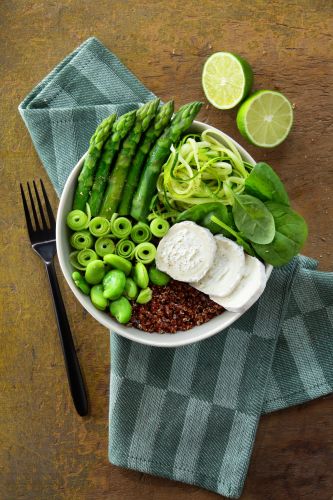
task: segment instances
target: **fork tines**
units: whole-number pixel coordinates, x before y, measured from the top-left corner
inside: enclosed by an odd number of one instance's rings
[[[27,182],[27,186],[31,208],[30,212],[26,196],[21,182],[20,185],[21,195],[25,214],[28,231],[31,241],[39,241],[41,237],[52,239],[55,237],[55,220],[49,200],[42,180],[40,179],[41,189],[43,196],[41,197],[35,181],[33,181],[33,188],[35,189],[32,192],[31,183]],[[33,192],[38,203],[36,204],[33,197]],[[42,198],[44,202],[45,208],[43,207]],[[46,214],[48,218],[48,222],[47,223]]]

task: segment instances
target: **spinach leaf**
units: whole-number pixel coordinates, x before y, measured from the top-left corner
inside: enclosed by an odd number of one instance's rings
[[[178,215],[176,222],[181,222],[187,220],[195,222],[200,225],[210,230],[213,234],[222,233],[228,237],[228,233],[223,230],[221,232],[221,227],[212,222],[211,218],[213,215],[224,222],[228,226],[234,226],[232,214],[228,211],[227,207],[220,202],[212,202],[195,205],[186,210]]]
[[[214,216],[221,220],[228,226],[232,228],[236,229],[234,223],[232,213],[228,210],[226,206],[220,203],[219,206],[207,214],[206,214],[204,218],[200,220],[199,224],[208,229],[214,234],[218,234],[222,233],[224,236],[228,236],[229,234],[227,230],[226,231],[211,220],[212,216]]]
[[[273,239],[275,234],[275,226],[273,217],[271,213],[262,201],[250,195],[237,195],[235,198],[235,203],[233,207],[233,215],[236,226],[242,235],[246,238],[255,243],[264,244],[270,243]]]
[[[306,240],[308,233],[307,225],[303,217],[288,207],[284,205],[272,202],[265,202],[266,206],[274,217],[276,231],[275,236],[272,242],[266,245],[260,244],[252,244],[258,255],[266,262],[274,266],[281,266],[288,263],[294,256],[298,254]]]
[[[216,225],[221,227],[223,229],[219,231],[230,238],[230,235],[232,235],[236,241],[236,243],[244,248],[245,252],[252,256],[255,256],[255,253],[252,248],[250,244],[241,237],[239,233],[238,233],[232,228],[219,219],[214,215],[212,215],[211,218],[212,222]]]
[[[266,163],[261,162],[256,164],[245,181],[245,192],[258,198],[263,201],[272,201],[290,206],[288,195],[282,182],[274,170]]]

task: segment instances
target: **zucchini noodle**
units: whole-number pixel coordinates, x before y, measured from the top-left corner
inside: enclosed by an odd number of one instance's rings
[[[142,243],[150,240],[151,238],[151,232],[150,227],[146,224],[142,222],[139,222],[132,228],[131,235],[132,240],[136,243]]]
[[[118,217],[118,216],[112,219],[111,220],[111,232],[118,238],[125,238],[129,236],[131,232],[132,228],[132,224],[130,220],[128,218],[124,217]]]
[[[149,242],[144,242],[142,243],[141,243],[135,247],[134,255],[137,261],[138,261],[144,264],[148,264],[154,261],[156,254],[156,249],[155,245]]]
[[[94,237],[99,237],[106,236],[110,231],[110,224],[109,222],[106,218],[98,216],[92,219],[89,224],[89,230]]]
[[[72,211],[68,213],[66,220],[67,226],[71,229],[75,231],[79,231],[87,228],[89,224],[89,216],[84,212],[80,210],[72,210]]]
[[[88,230],[83,230],[81,231],[75,232],[71,235],[70,239],[70,243],[72,247],[78,250],[80,250],[93,247],[94,239]]]
[[[84,267],[84,268],[91,262],[98,259],[97,255],[95,251],[91,249],[83,249],[78,253],[77,258],[78,263]]]
[[[119,240],[116,246],[116,254],[123,258],[130,259],[133,257],[135,247],[135,243],[133,241],[126,239],[122,239],[120,240]]]
[[[157,182],[157,190],[158,202],[165,208],[160,211],[153,209],[153,217],[158,216],[166,218],[168,213],[172,219],[178,213],[189,208],[194,205],[211,202],[220,202],[226,205],[234,205],[234,195],[242,193],[245,187],[245,180],[253,167],[251,163],[244,161],[236,146],[224,133],[208,129],[201,134],[191,134],[184,137],[177,146],[171,145],[171,153],[162,170]]]
[[[111,254],[115,252],[115,244],[111,238],[106,236],[97,239],[95,243],[95,250],[97,254],[101,257],[103,257],[106,255]]]
[[[77,257],[79,253],[79,251],[75,251],[70,253],[69,258],[70,264],[76,269],[81,270],[85,270],[85,267],[78,263]]]
[[[161,217],[156,217],[158,218],[153,219],[151,223],[150,224],[150,229],[153,235],[159,238],[161,238],[166,235],[168,231],[170,226],[169,222],[165,219]]]

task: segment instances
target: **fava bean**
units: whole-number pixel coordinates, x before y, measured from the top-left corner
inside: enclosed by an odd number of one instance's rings
[[[90,295],[91,301],[96,308],[100,310],[105,310],[108,305],[108,300],[104,297],[103,292],[103,285],[99,284],[100,285],[95,285],[91,288],[90,293]]]
[[[129,301],[126,297],[123,296],[118,299],[111,302],[110,307],[110,312],[112,316],[114,316],[119,323],[124,324],[128,322],[131,318],[132,312],[132,307]]]
[[[170,280],[170,277],[165,273],[159,270],[155,267],[151,267],[149,270],[149,277],[151,282],[156,285],[160,286],[164,286],[168,284]]]
[[[77,288],[79,288],[85,295],[89,295],[90,293],[90,287],[84,278],[79,272],[76,271],[72,273],[72,278]]]
[[[127,278],[126,281],[124,292],[124,293],[128,299],[132,299],[132,300],[136,298],[138,294],[138,289],[137,285],[133,279],[131,278]]]
[[[103,280],[103,286],[104,290],[103,294],[105,298],[112,300],[118,299],[122,294],[124,290],[126,282],[126,277],[123,271],[117,269],[113,269],[106,274]]]
[[[147,288],[141,290],[136,300],[137,303],[141,304],[145,304],[149,302],[152,298],[152,292],[151,288],[147,287]]]
[[[114,268],[122,271],[128,276],[131,271],[132,267],[132,266],[131,262],[124,258],[118,255],[114,254],[108,254],[104,256],[104,261],[109,264]]]
[[[149,276],[146,268],[145,265],[140,262],[137,262],[134,267],[133,274],[133,278],[136,283],[139,287],[143,289],[148,287],[149,281]]]
[[[105,269],[103,261],[99,260],[94,260],[87,265],[85,274],[85,278],[88,283],[94,285],[101,283],[105,274]]]

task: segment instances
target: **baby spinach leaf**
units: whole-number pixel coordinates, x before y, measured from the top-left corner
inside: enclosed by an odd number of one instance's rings
[[[252,256],[256,256],[250,244],[243,239],[234,229],[230,227],[222,221],[218,219],[215,215],[211,216],[212,223],[216,224],[216,225],[221,227],[223,229],[219,231],[230,238],[230,234],[236,241],[236,243],[244,248],[245,252]]]
[[[263,201],[272,201],[290,206],[288,195],[282,182],[274,170],[266,163],[260,162],[255,165],[245,182],[245,192],[256,197]]]
[[[264,244],[270,243],[273,239],[275,234],[275,226],[273,216],[263,202],[256,198],[250,195],[237,195],[235,198],[235,203],[233,207],[233,215],[236,226],[242,235],[246,238],[255,243]]]
[[[275,236],[272,242],[268,244],[252,244],[258,255],[266,262],[274,266],[281,266],[288,263],[294,256],[298,254],[306,240],[308,233],[307,224],[301,215],[284,205],[272,202],[265,202],[266,206],[274,217],[276,231]]]
[[[195,222],[200,225],[210,230],[213,234],[222,233],[225,235],[229,235],[226,233],[217,225],[210,220],[213,215],[215,216],[229,226],[233,226],[233,219],[232,214],[228,211],[227,207],[220,202],[211,202],[209,203],[205,203],[193,206],[178,215],[176,222],[181,222],[187,220]]]

